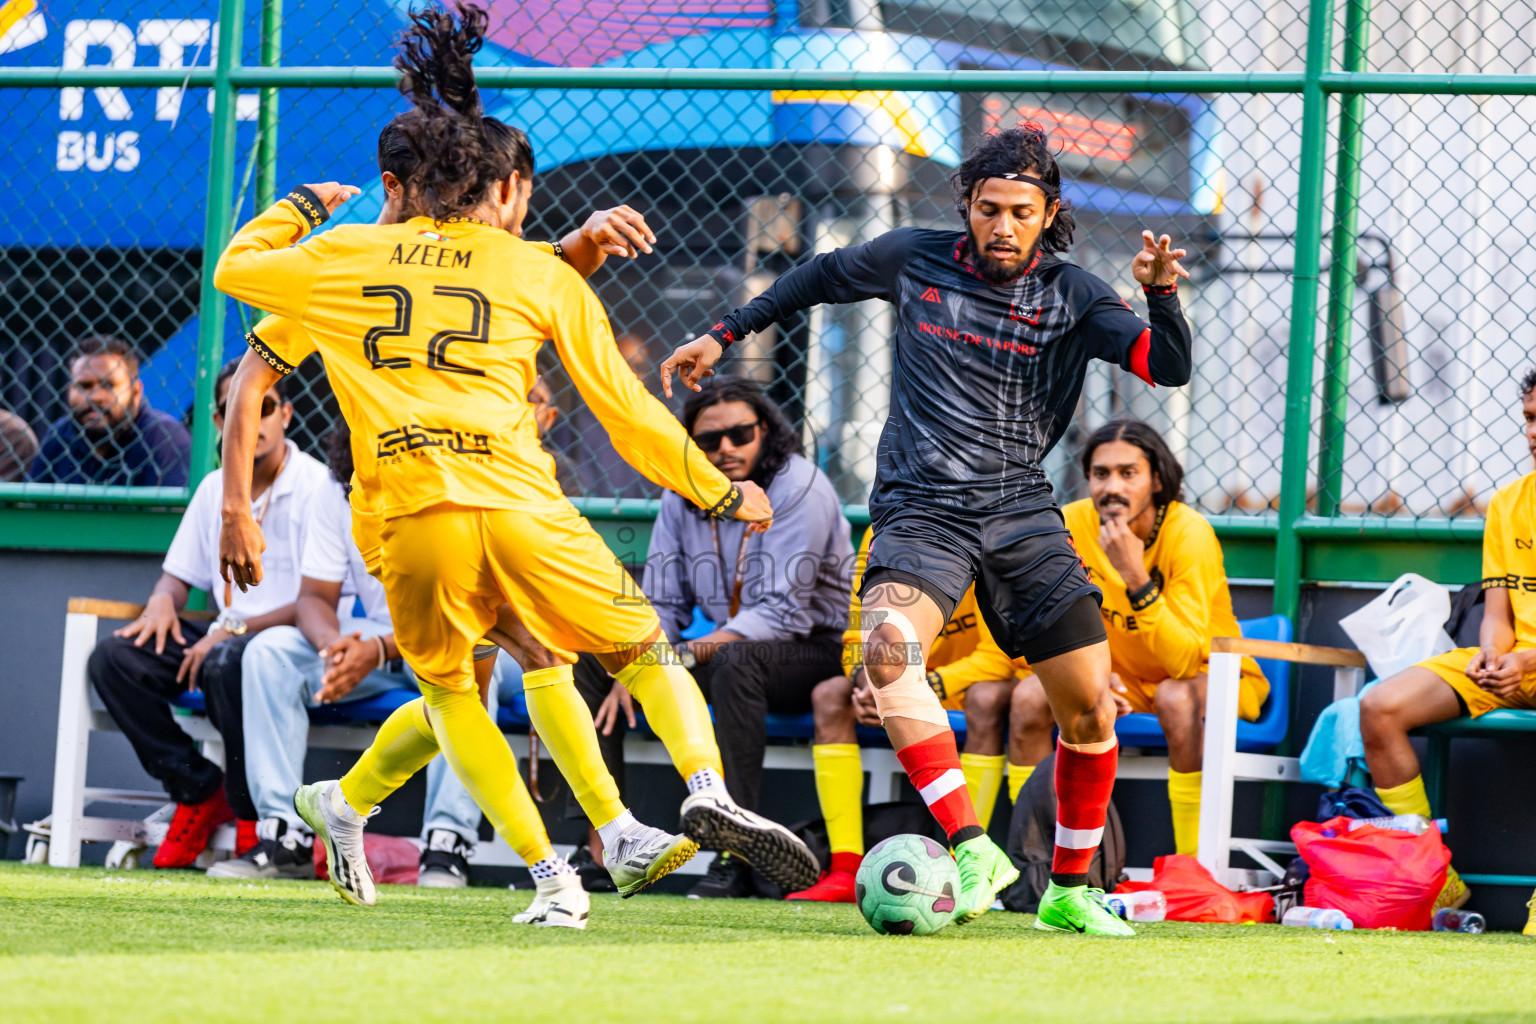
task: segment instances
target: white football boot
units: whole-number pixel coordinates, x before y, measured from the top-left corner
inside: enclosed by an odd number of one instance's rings
[[[572,872],[536,882],[534,899],[527,909],[513,917],[513,922],[547,927],[586,928],[590,907],[590,897],[581,885],[579,876]]]
[[[346,802],[336,781],[326,781],[300,787],[295,793],[293,802],[296,811],[326,848],[329,881],[345,901],[357,906],[373,906],[377,895],[374,881],[364,851],[363,832],[369,818],[378,812],[377,806],[367,815],[358,814]]]
[[[688,795],[680,808],[683,831],[704,849],[729,852],[755,869],[766,879],[786,892],[800,891],[814,885],[820,874],[819,862],[803,841],[785,827],[739,806],[722,789],[711,788]]]
[[[627,898],[639,892],[689,861],[698,851],[699,845],[686,835],[674,835],[653,827],[641,825],[625,833],[609,848],[604,850],[604,862],[621,896]]]

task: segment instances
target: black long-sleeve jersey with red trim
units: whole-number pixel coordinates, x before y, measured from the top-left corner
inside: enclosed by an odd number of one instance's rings
[[[914,502],[974,513],[1026,510],[1051,505],[1050,486],[1039,462],[1061,437],[1075,409],[1090,358],[1111,361],[1153,385],[1183,386],[1190,378],[1192,337],[1173,287],[1146,290],[1151,324],[1140,319],[1106,282],[1072,263],[1041,253],[1022,276],[1004,285],[991,285],[963,260],[964,233],[901,227],[863,244],[821,254],[781,276],[765,293],[719,320],[708,332],[725,346],[811,305],[883,298],[894,304],[897,320],[890,413],[880,439],[871,508]]]

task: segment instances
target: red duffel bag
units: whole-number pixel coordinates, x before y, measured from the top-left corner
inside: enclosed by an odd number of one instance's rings
[[[1444,885],[1450,855],[1436,826],[1420,834],[1368,825],[1349,830],[1350,818],[1339,817],[1323,823],[1301,822],[1292,827],[1291,836],[1311,872],[1303,893],[1306,906],[1339,909],[1361,928],[1394,928],[1400,930],[1427,930],[1430,926],[1434,902]]]

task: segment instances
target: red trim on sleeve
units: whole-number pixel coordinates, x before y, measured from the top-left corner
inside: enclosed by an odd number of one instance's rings
[[[1156,386],[1150,375],[1149,362],[1151,339],[1150,328],[1146,328],[1132,345],[1130,352],[1130,366],[1131,372],[1151,386]]]

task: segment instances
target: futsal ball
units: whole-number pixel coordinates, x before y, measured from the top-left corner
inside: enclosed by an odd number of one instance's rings
[[[874,930],[883,934],[906,935],[928,935],[940,930],[952,921],[960,889],[960,878],[954,861],[948,852],[931,838],[904,833],[877,843],[864,857],[856,877],[856,901],[863,916]]]

